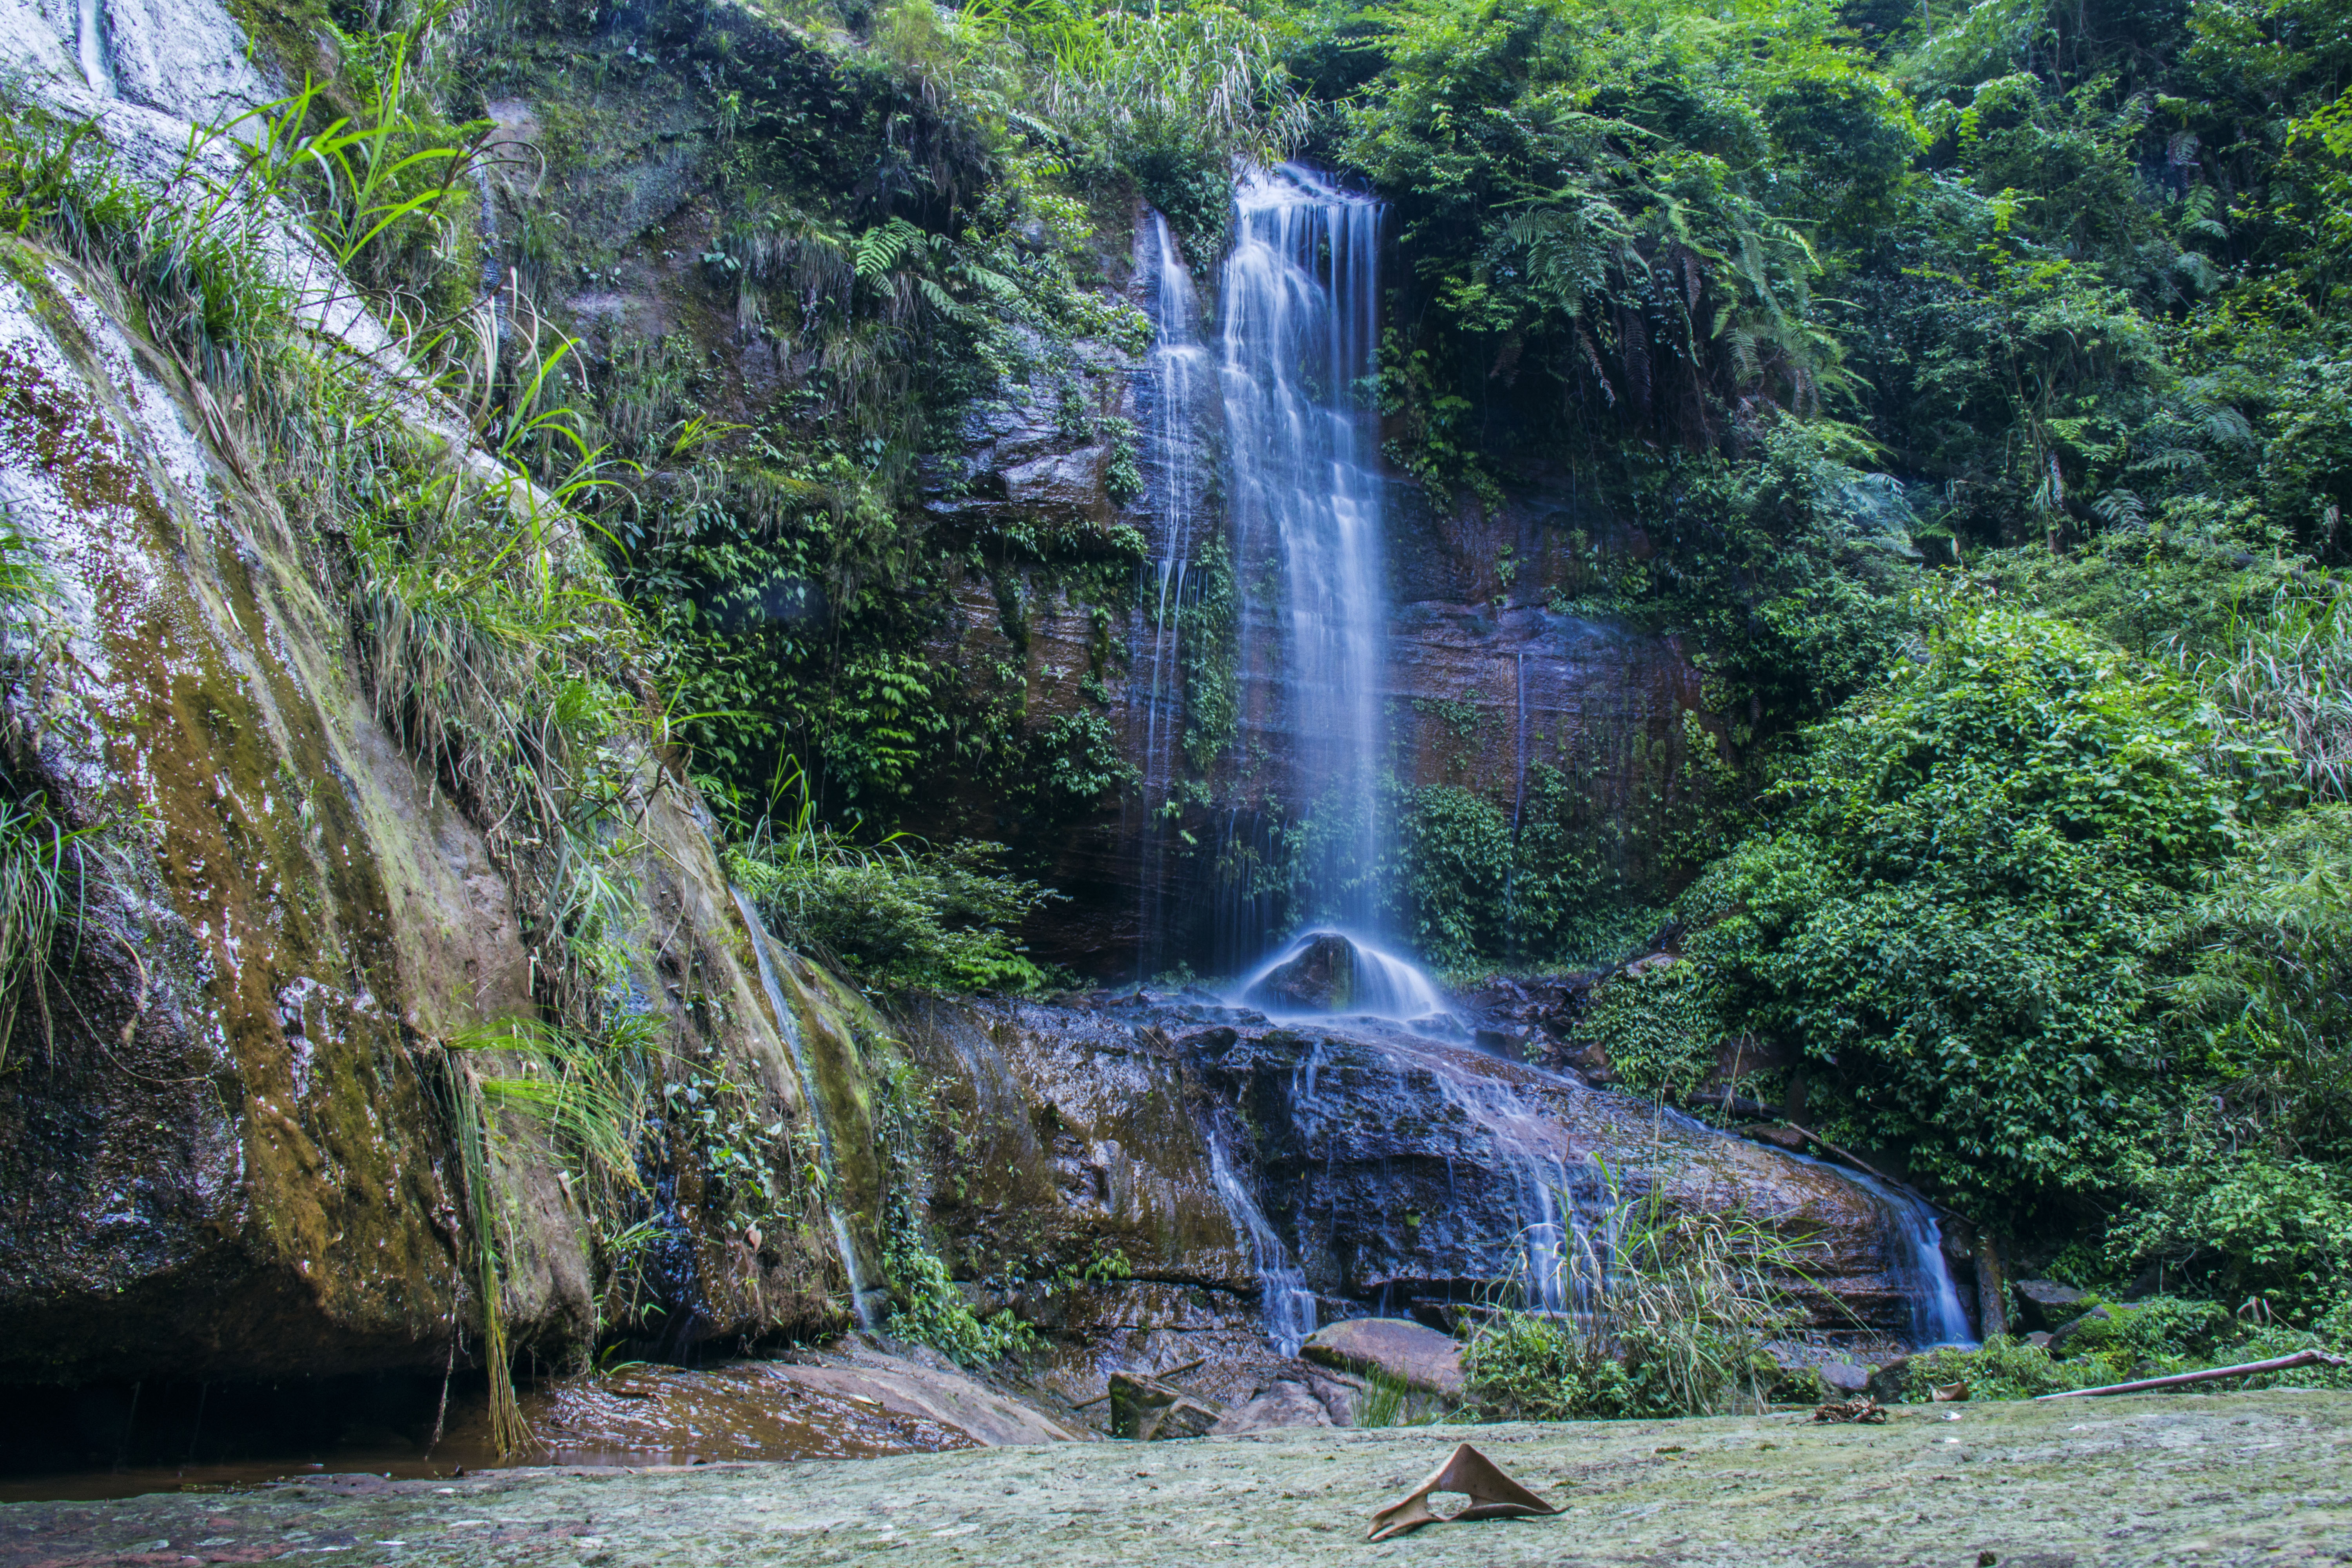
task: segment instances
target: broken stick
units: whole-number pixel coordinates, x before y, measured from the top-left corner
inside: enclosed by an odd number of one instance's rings
[[[2228,1367],[2208,1369],[2092,1388],[2064,1391],[2038,1396],[2037,1402],[2067,1398],[2114,1394],[2167,1388],[2238,1376],[2288,1370],[2309,1365],[2345,1366],[2347,1359],[2315,1349],[2307,1349],[2287,1356]]]
[[[1206,1356],[1159,1372],[1136,1375],[1157,1381],[1195,1369],[1206,1363]],[[1105,1393],[1084,1401],[1072,1403],[1069,1407],[1074,1410],[1085,1408],[1110,1398],[1110,1392],[1107,1389]]]

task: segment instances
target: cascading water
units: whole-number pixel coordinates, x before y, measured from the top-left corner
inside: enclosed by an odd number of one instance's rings
[[[1387,650],[1387,621],[1376,431],[1360,387],[1375,367],[1379,205],[1293,164],[1247,177],[1237,191],[1238,224],[1222,282],[1220,376],[1231,471],[1229,501],[1238,574],[1245,584],[1278,572],[1283,595],[1273,648],[1252,616],[1244,615],[1240,658],[1256,721],[1286,735],[1296,805],[1315,818],[1307,872],[1312,899],[1323,912],[1360,930],[1375,929],[1381,842],[1378,792]]]
[[[1222,280],[1217,388],[1223,408],[1235,574],[1245,594],[1239,647],[1245,722],[1289,762],[1288,809],[1303,826],[1308,905],[1353,931],[1377,931],[1385,826],[1380,812],[1388,637],[1376,430],[1360,391],[1375,367],[1379,205],[1293,165],[1247,177],[1237,191],[1238,226]],[[1555,1312],[1589,1308],[1616,1247],[1610,1227],[1619,1208],[1603,1167],[1570,1152],[1544,1098],[1570,1081],[1518,1063],[1505,1076],[1469,1047],[1439,991],[1412,962],[1350,933],[1345,991],[1318,1013],[1380,1049],[1399,1077],[1425,1078],[1477,1135],[1490,1169],[1508,1174],[1505,1209],[1517,1208],[1516,1261],[1529,1303]],[[1163,543],[1144,700],[1147,812],[1166,802],[1175,708],[1169,605],[1179,603],[1197,491],[1169,482],[1160,500]],[[1221,1135],[1211,1137],[1213,1184],[1251,1247],[1265,1289],[1268,1334],[1286,1352],[1315,1326],[1316,1307],[1298,1262],[1267,1218]],[[1966,1329],[1929,1215],[1914,1196],[1839,1172],[1868,1188],[1889,1221],[1888,1240],[1921,1345],[1966,1341]],[[1169,407],[1192,386],[1191,295],[1163,225],[1154,223],[1157,341],[1151,381],[1163,399],[1154,437],[1168,464],[1183,468],[1192,431],[1166,425]],[[1289,1102],[1328,1154],[1349,1136],[1345,1090],[1318,1091],[1314,1051],[1294,1071]],[[1270,901],[1244,877],[1219,919],[1220,959],[1265,952]],[[1259,986],[1336,931],[1300,933],[1244,982],[1233,999],[1271,1013],[1292,1012]],[[1512,672],[1516,710],[1513,834],[1523,821],[1529,746],[1528,670],[1523,655]],[[1275,855],[1265,816],[1238,807],[1223,827],[1219,858]],[[1278,581],[1277,603],[1250,602],[1251,588]]]
[[[1888,1217],[1888,1268],[1909,1304],[1909,1340],[1916,1350],[1948,1345],[1974,1347],[1977,1343],[1943,1252],[1940,1226],[1933,1208],[1917,1194],[1860,1171],[1801,1155],[1793,1157],[1818,1164],[1874,1195]]]
[[[818,1144],[819,1158],[830,1189],[838,1184],[833,1135],[806,1053],[796,1014],[783,993],[771,951],[769,936],[755,907],[739,888],[732,894],[751,940],[760,980],[800,1077]],[[875,1296],[865,1279],[855,1238],[846,1219],[828,1196],[825,1206],[851,1289],[853,1310],[861,1327],[870,1331],[879,1325],[873,1301]]]
[[[114,97],[117,91],[103,12],[104,0],[79,0],[77,22],[77,60],[91,90],[103,97]]]
[[[1139,978],[1147,979],[1167,966],[1169,815],[1181,723],[1181,641],[1187,570],[1206,482],[1200,421],[1213,371],[1209,353],[1199,335],[1198,301],[1180,249],[1164,217],[1152,212],[1137,260],[1151,278],[1149,310],[1155,335],[1139,386],[1144,421],[1146,473],[1160,549],[1151,583],[1138,615],[1148,617],[1132,641],[1139,666],[1130,682],[1131,723],[1140,739],[1140,912]]]
[[[1347,933],[1320,928],[1299,933],[1291,942],[1244,979],[1233,996],[1246,999],[1260,983],[1322,942],[1343,941],[1351,952],[1352,986],[1349,1000],[1339,1011],[1347,1015],[1373,1017],[1459,1035],[1459,1026],[1441,994],[1427,974],[1409,961]]]
[[[1244,1180],[1234,1171],[1223,1131],[1212,1123],[1208,1136],[1213,1184],[1240,1232],[1247,1238],[1263,1294],[1262,1310],[1269,1339],[1284,1354],[1296,1355],[1303,1341],[1319,1326],[1316,1299],[1305,1286],[1303,1273],[1266,1218]]]

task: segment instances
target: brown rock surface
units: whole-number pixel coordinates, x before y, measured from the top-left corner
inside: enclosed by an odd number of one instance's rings
[[[1449,1337],[1411,1321],[1370,1318],[1348,1320],[1323,1327],[1305,1342],[1301,1353],[1309,1360],[1356,1373],[1383,1374],[1413,1389],[1456,1400],[1465,1392],[1460,1344]]]
[[[1281,1380],[1256,1394],[1245,1404],[1226,1413],[1213,1428],[1213,1435],[1224,1436],[1304,1426],[1329,1426],[1334,1425],[1331,1415],[1308,1384],[1301,1381]]]

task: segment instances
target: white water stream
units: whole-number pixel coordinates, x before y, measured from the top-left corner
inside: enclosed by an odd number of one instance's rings
[[[851,1289],[853,1310],[861,1328],[872,1332],[880,1325],[872,1297],[887,1293],[873,1291],[863,1276],[861,1260],[852,1230],[832,1195],[838,1183],[834,1140],[816,1079],[811,1068],[796,1014],[783,992],[770,947],[770,940],[756,908],[740,889],[733,889],[734,900],[751,937],[761,983],[799,1075],[803,1097],[817,1137],[821,1164],[827,1182],[826,1210]]]
[[[103,97],[114,97],[117,91],[110,50],[107,40],[102,0],[79,0],[77,22],[76,43],[78,62],[91,90]]]
[[[1313,907],[1357,930],[1374,930],[1383,837],[1379,798],[1389,616],[1382,552],[1382,491],[1375,420],[1364,391],[1375,366],[1379,205],[1294,164],[1245,177],[1237,192],[1237,226],[1222,280],[1220,380],[1229,457],[1228,502],[1238,573],[1245,586],[1270,565],[1282,580],[1277,647],[1262,647],[1245,615],[1240,655],[1245,684],[1262,693],[1289,746],[1293,802],[1315,817],[1307,872]]]

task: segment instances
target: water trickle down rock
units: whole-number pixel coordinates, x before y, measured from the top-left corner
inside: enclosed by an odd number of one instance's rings
[[[1887,1215],[1874,1196],[1840,1175],[1529,1065],[1500,1059],[1464,1045],[1362,1021],[1238,1028],[1233,1042],[1197,1060],[1205,1081],[1235,1104],[1254,1138],[1234,1157],[1253,1179],[1261,1205],[1329,1316],[1370,1310],[1394,1317],[1487,1297],[1497,1284],[1517,1282],[1540,1305],[1570,1310],[1591,1288],[1615,1239],[1608,1228],[1621,1203],[1654,1194],[1672,1210],[1749,1216],[1790,1239],[1809,1238],[1811,1280],[1801,1294],[1822,1329],[1851,1329],[1850,1310],[1883,1332],[1908,1332],[1912,1302],[1905,1279],[1889,1266]]]

